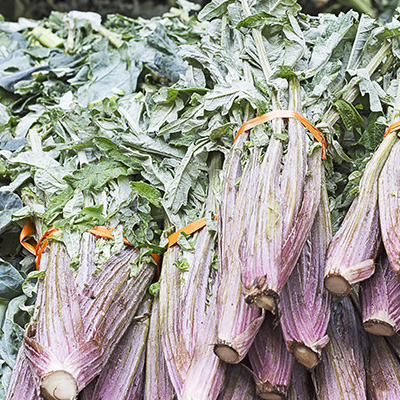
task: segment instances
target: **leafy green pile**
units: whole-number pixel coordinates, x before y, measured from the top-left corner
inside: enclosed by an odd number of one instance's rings
[[[29,216],[36,221],[37,240],[52,224],[63,232],[58,238],[65,244],[73,265],[77,266],[82,232],[97,225],[122,229],[130,243],[141,250],[141,256],[162,251],[160,239],[163,228],[165,202],[173,203],[180,213],[177,228],[199,217],[205,198],[207,177],[205,159],[201,159],[201,165],[192,164],[199,179],[193,181],[184,170],[181,175],[189,183],[182,191],[173,178],[185,155],[189,143],[169,143],[162,137],[147,135],[152,98],[159,89],[176,81],[185,74],[189,66],[177,54],[178,45],[197,41],[203,28],[194,17],[187,16],[193,6],[184,3],[186,7],[174,11],[162,18],[134,20],[116,15],[110,16],[103,28],[99,14],[72,12],[68,14],[53,13],[43,21],[23,20],[17,23],[0,22],[0,104],[1,190],[0,233],[1,281],[2,317],[1,357],[3,361],[2,388],[3,396],[22,339],[23,327],[29,320],[30,305],[35,299],[35,278],[33,256],[21,251],[18,238],[21,227]],[[115,239],[97,250],[98,264],[122,248],[122,236],[116,235]],[[54,48],[48,40],[54,40],[61,45]]]
[[[218,151],[228,157],[232,148],[234,135],[243,122],[274,109],[287,109],[289,104],[289,79],[298,80],[303,114],[325,134],[328,143],[327,182],[334,232],[338,229],[355,195],[366,164],[377,147],[392,116],[399,84],[398,72],[400,24],[397,19],[384,23],[351,11],[337,15],[326,14],[315,17],[300,13],[298,2],[213,0],[195,16],[196,6],[185,1],[161,18],[133,19],[120,15],[109,15],[103,25],[99,14],[74,11],[67,13],[54,12],[42,21],[21,20],[16,23],[0,22],[0,250],[1,264],[0,297],[5,315],[0,342],[0,357],[3,361],[2,388],[4,394],[35,296],[35,278],[44,274],[34,272],[34,257],[21,250],[18,240],[19,232],[28,217],[35,221],[38,240],[51,225],[62,231],[55,239],[64,242],[74,268],[78,268],[82,234],[88,229],[101,225],[123,231],[129,242],[140,250],[139,262],[152,253],[163,253],[168,234],[206,215],[211,230],[212,223],[205,206],[210,187],[208,174],[211,155]],[[243,141],[238,164],[244,168],[256,148],[262,160],[272,135],[270,127],[258,126]],[[123,235],[115,235],[114,239],[96,246],[96,260],[99,265],[123,247]],[[273,137],[287,145],[289,133],[284,129]],[[189,262],[178,257],[177,267],[187,268]],[[178,244],[185,250],[186,238],[182,236]],[[222,189],[218,185],[213,189],[218,199]],[[239,174],[234,185],[241,185]],[[318,145],[310,145],[310,153]]]

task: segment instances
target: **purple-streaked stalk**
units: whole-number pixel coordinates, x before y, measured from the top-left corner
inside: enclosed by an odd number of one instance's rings
[[[363,326],[366,331],[374,335],[387,336],[392,336],[400,327],[400,285],[396,278],[396,275],[390,265],[389,260],[383,249],[378,259],[374,275],[360,284],[360,297],[362,305]]]
[[[149,334],[147,341],[146,361],[145,372],[145,383],[144,400],[172,400],[176,399],[174,391],[168,372],[162,349],[160,333],[161,329],[159,321],[159,296],[157,295],[153,300],[150,322]]]
[[[288,393],[287,400],[315,400],[315,393],[310,373],[306,368],[297,362],[295,362],[293,366],[291,381]]]
[[[380,222],[383,243],[385,247],[391,266],[395,272],[398,280],[400,281],[400,229],[399,224],[400,202],[400,180],[398,172],[398,168],[400,152],[400,142],[397,138],[397,132],[392,132],[390,136],[385,138],[384,142],[389,139],[397,141],[391,150],[381,174],[379,178],[379,200]]]
[[[233,226],[234,232],[238,232],[237,242],[237,251],[232,261],[240,265],[243,290],[246,302],[275,312],[277,303],[276,288],[278,284],[278,276],[275,271],[280,267],[282,244],[282,203],[279,188],[280,173],[283,150],[282,142],[274,138],[272,133],[267,150],[261,163],[260,161],[261,149],[255,148],[243,174],[236,203],[236,211],[240,208],[248,210],[250,212],[243,212],[241,219],[234,215],[235,222]],[[274,132],[279,132],[282,128],[282,121],[273,121]]]
[[[97,382],[97,378],[96,376],[79,394],[79,400],[93,400],[93,396],[94,390]]]
[[[245,368],[239,364],[237,365],[231,365],[227,366],[225,383],[224,388],[216,400],[257,400],[258,398],[255,387],[254,381],[252,377],[250,372]]]
[[[245,134],[242,134],[235,143],[227,162],[224,178],[221,203],[218,220],[219,276],[219,286],[217,298],[217,314],[218,336],[214,349],[215,354],[223,361],[233,364],[239,363],[246,355],[263,320],[263,312],[247,304],[242,293],[240,266],[235,255],[237,249],[238,237],[239,232],[234,229],[235,218],[244,218],[246,207],[236,207],[238,193],[237,178],[249,173],[249,167],[245,168],[243,175],[240,162],[241,154],[239,150],[243,145]],[[247,183],[244,179],[241,185]]]
[[[303,127],[298,120],[289,119],[288,126],[289,142],[282,173],[280,175],[282,158],[282,144],[277,144],[275,140],[271,139],[262,163],[255,171],[257,186],[255,199],[245,197],[241,204],[246,201],[250,202],[251,216],[246,216],[247,224],[241,228],[243,233],[238,239],[239,245],[238,255],[241,266],[242,276],[242,281],[247,302],[265,308],[271,312],[276,313],[280,293],[295,265],[309,233],[317,210],[320,196],[321,174],[321,161],[319,151],[314,151],[307,161],[308,138]],[[298,80],[293,77],[290,81],[290,108],[296,111],[300,111],[300,90]]]
[[[138,251],[132,248],[124,250],[119,254],[112,257],[101,266],[101,272],[92,276],[79,294],[66,250],[61,243],[51,242],[42,257],[40,268],[46,271],[44,281],[39,284],[37,303],[37,314],[25,332],[23,345],[25,355],[29,362],[38,395],[50,400],[71,400],[98,375],[109,356],[128,326],[154,274],[154,266],[144,263],[137,275],[130,278],[131,269],[130,264],[138,259]],[[22,383],[13,389],[18,393]],[[93,251],[89,244],[86,250]],[[90,264],[89,269],[95,269]]]
[[[245,262],[241,265],[243,290],[247,302],[272,311],[276,310],[277,300],[274,291],[267,286],[263,267],[258,265],[259,261],[254,249],[254,243],[257,229],[253,219],[258,218],[259,210],[258,204],[268,205],[267,214],[262,215],[265,222],[270,225],[263,227],[268,231],[264,233],[270,238],[267,252],[271,259],[275,258],[279,260],[281,251],[282,235],[282,207],[278,191],[276,196],[269,189],[275,184],[275,188],[279,187],[279,175],[281,159],[283,152],[282,142],[271,135],[270,142],[264,158],[269,161],[258,165],[260,176],[252,184],[257,190],[255,198],[246,199],[246,203],[242,203],[242,207],[250,208],[250,215],[246,215],[245,220],[250,229],[246,229],[239,231],[245,236],[237,238],[241,246],[239,253],[240,263]],[[272,72],[263,43],[261,30],[253,28],[252,33],[255,42],[260,63],[266,82],[270,79]],[[273,132],[282,133],[282,120],[272,121]],[[280,105],[277,94],[272,90],[272,106],[274,110],[279,109]],[[246,17],[251,16],[251,11],[246,0],[241,0],[242,6]],[[259,185],[264,186],[265,193],[258,189]],[[262,193],[261,198],[257,199],[258,193]],[[270,281],[274,280],[276,276],[271,276]],[[258,156],[255,161],[260,164]],[[275,286],[273,281],[268,284]]]
[[[146,343],[149,327],[149,318],[150,314],[151,300],[146,296],[138,310],[135,317],[112,353],[98,378],[93,395],[92,400],[102,399],[103,400],[114,400],[118,393],[118,400],[124,400],[139,399],[143,397],[144,385],[144,376],[145,354]]]
[[[400,398],[400,364],[399,360],[386,341],[384,337],[378,337],[370,335],[370,344],[369,361],[367,369],[367,387],[368,399],[373,400],[392,400]]]
[[[257,395],[262,399],[277,400],[286,398],[290,381],[294,359],[288,351],[281,331],[280,326],[274,326],[274,317],[268,312],[264,321],[248,354],[256,386]]]
[[[360,183],[359,192],[352,204],[341,226],[333,238],[328,249],[325,272],[325,287],[333,294],[340,296],[348,296],[355,284],[367,279],[374,273],[375,267],[374,261],[380,244],[379,219],[377,201],[378,177],[386,159],[386,155],[393,143],[389,140],[383,142],[367,165]]]
[[[210,243],[214,241],[211,234],[204,228],[198,235],[197,242],[194,252],[194,258],[187,272],[182,273],[168,258],[164,258],[160,290],[160,319],[162,347],[168,372],[173,386],[178,399],[191,399],[195,400],[216,398],[223,385],[225,364],[213,354],[213,345],[216,340],[216,293],[217,287],[215,280],[217,272],[210,269],[212,258]],[[174,255],[172,249],[179,253],[179,249],[175,246],[167,251],[170,257]],[[213,281],[210,287],[209,280]],[[184,284],[181,280],[185,280]]]
[[[204,228],[193,237],[194,245],[194,250],[182,249],[177,245],[170,247],[164,257],[160,283],[160,316],[161,338],[162,347],[171,382],[179,399],[194,399],[198,400],[216,398],[223,385],[224,377],[224,364],[213,353],[213,345],[216,340],[216,296],[218,285],[218,275],[213,265],[216,243],[214,233]],[[219,156],[212,156],[209,174],[210,180],[206,212],[216,212],[216,202],[215,189],[218,184],[220,161]],[[185,268],[177,268],[184,262]]]
[[[6,397],[6,400],[39,400],[37,393],[30,366],[28,360],[26,359],[24,347],[21,346],[14,366]],[[24,384],[20,385],[22,381]]]
[[[262,170],[269,182],[261,182],[259,192],[260,202],[265,208],[257,207],[251,212],[256,218],[257,236],[263,239],[262,245],[257,246],[257,255],[253,249],[244,252],[242,260],[256,258],[250,265],[251,270],[247,270],[247,266],[242,265],[242,276],[245,294],[247,301],[276,313],[279,294],[287,280],[295,265],[309,233],[317,208],[320,192],[319,188],[314,191],[308,190],[309,199],[305,197],[307,192],[304,182],[307,155],[305,142],[304,129],[299,122],[290,120],[289,125],[289,152],[286,156],[287,165],[283,171],[282,177],[278,176],[281,186],[277,197],[268,187],[275,190],[280,186],[275,183],[278,169],[277,158],[282,158],[282,144],[272,137],[265,158],[268,154],[271,158]],[[261,29],[253,28],[252,33],[258,53],[260,63],[266,82],[271,78],[272,72],[263,42]],[[301,111],[299,87],[297,79],[290,79],[290,107],[297,111]],[[273,110],[280,109],[279,98],[273,89],[271,95]],[[247,0],[241,0],[245,16],[250,18],[251,12]],[[278,133],[281,129],[281,121],[277,120],[273,124],[273,131]],[[319,171],[318,167],[307,171]],[[262,219],[262,224],[257,217],[257,213]],[[250,233],[250,239],[256,235]],[[304,135],[299,135],[300,130]]]
[[[31,400],[36,400],[40,398],[37,392],[36,382],[32,373],[29,361],[26,356],[25,348],[22,344],[19,350],[14,368],[13,369],[11,377],[6,396],[6,400],[18,400],[22,399]],[[42,302],[41,298],[44,294],[43,285],[43,281],[39,280],[38,285],[38,292],[36,300],[36,304],[41,304]],[[41,265],[47,264],[48,258],[48,252],[45,252],[42,256],[42,260]],[[35,307],[34,313],[31,320],[36,320],[39,312],[39,307]]]
[[[393,180],[389,179],[388,171],[382,172],[397,138],[396,132],[391,132],[382,142],[367,165],[360,182],[358,195],[354,200],[341,226],[335,235],[328,249],[325,274],[325,286],[331,293],[341,296],[349,295],[353,286],[357,283],[369,278],[374,273],[375,267],[374,261],[381,241],[379,219],[381,219],[381,227],[387,242],[388,254],[393,251],[388,238],[389,231],[394,224],[390,222],[395,208],[391,211],[387,211],[393,192],[390,191],[396,175],[390,176]],[[395,107],[395,112],[392,122],[396,122],[399,118],[400,102],[400,88],[399,86]],[[379,187],[379,213],[378,210],[378,185]],[[397,160],[392,160],[387,168]],[[382,211],[383,215],[379,216]]]
[[[363,346],[359,332],[359,326],[354,308],[349,298],[345,298],[342,302],[333,307],[331,321],[328,327],[328,333],[330,340],[322,353],[322,357],[321,361],[311,373],[317,398],[327,400],[366,400],[366,386],[365,371],[363,355]]]
[[[281,299],[281,323],[283,334],[289,350],[299,362],[309,369],[313,368],[320,362],[322,350],[329,340],[326,334],[330,316],[331,295],[324,289],[324,272],[326,251],[332,236],[332,230],[327,192],[324,180],[321,186],[321,201],[307,242],[304,246],[300,257],[282,292]]]
[[[48,400],[65,399],[75,399],[79,393],[101,369],[101,356],[99,345],[93,341],[88,342],[86,348],[82,347],[86,344],[84,327],[72,270],[69,266],[70,260],[64,246],[56,241],[49,245],[49,255],[47,259],[42,259],[41,264],[46,263],[46,274],[41,293],[40,300],[36,305],[40,307],[37,317],[37,321],[33,321],[28,327],[24,335],[25,354],[29,361],[37,388],[38,394]],[[95,373],[89,380],[85,372],[83,358],[86,354],[86,363]]]
[[[400,360],[400,333],[398,332],[397,332],[392,336],[386,338],[386,339],[395,353]]]

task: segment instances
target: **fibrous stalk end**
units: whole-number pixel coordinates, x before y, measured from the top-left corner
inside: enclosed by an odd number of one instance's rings
[[[41,377],[40,392],[42,397],[47,400],[76,400],[78,393],[78,388],[76,380],[69,372],[62,370],[50,371],[52,372],[47,373]]]
[[[328,275],[325,277],[324,284],[326,289],[330,292],[335,295],[344,297],[349,295],[351,293],[352,287],[348,281],[342,276],[341,275],[331,274],[333,275]]]
[[[273,296],[261,294],[254,299],[254,304],[259,307],[267,310],[275,314],[276,310],[276,302]]]
[[[275,386],[272,385],[268,382],[263,382],[265,383],[260,383],[256,384],[256,390],[257,394],[261,399],[272,400],[281,400],[286,398],[287,387]]]
[[[246,291],[245,298],[246,303],[255,305],[258,307],[263,308],[275,315],[278,310],[279,296],[274,290],[261,287],[256,287],[259,285],[255,285],[252,289]]]
[[[278,394],[274,393],[261,393],[258,395],[261,399],[272,400],[280,400],[284,399],[284,397]]]
[[[319,354],[318,354],[308,347],[301,343],[295,343],[292,345],[290,345],[290,350],[299,363],[303,365],[308,369],[311,370],[319,364],[320,360]]]
[[[224,343],[218,343],[214,345],[214,351],[215,355],[221,359],[223,361],[230,364],[236,364],[240,362],[240,358],[238,352],[229,345],[230,344]]]
[[[375,319],[368,319],[370,320],[366,320],[363,324],[365,330],[371,334],[379,336],[393,336],[396,331],[396,327],[393,325],[387,322],[381,320]]]

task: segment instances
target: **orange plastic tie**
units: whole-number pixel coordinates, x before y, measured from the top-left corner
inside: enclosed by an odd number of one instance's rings
[[[177,243],[180,233],[183,232],[187,234],[192,234],[206,226],[206,218],[202,218],[198,220],[191,223],[177,231],[168,237],[168,242],[167,249]],[[219,219],[216,215],[215,220]]]
[[[234,143],[236,141],[240,134],[255,127],[256,126],[272,120],[278,118],[295,118],[298,120],[309,130],[316,140],[322,144],[322,159],[325,160],[326,158],[326,153],[327,143],[322,133],[309,121],[304,117],[295,111],[287,110],[276,110],[250,120],[246,122],[241,126],[234,139]]]
[[[396,122],[389,126],[385,132],[384,136],[382,137],[384,138],[390,134],[391,133],[400,130],[400,121],[398,122]]]
[[[53,236],[60,232],[60,230],[54,227],[49,228],[40,239],[38,243],[32,244],[24,240],[31,236],[35,233],[35,229],[34,225],[30,219],[28,219],[23,228],[20,235],[20,241],[21,245],[25,248],[32,254],[36,256],[35,260],[36,268],[38,271],[40,262],[41,256],[46,247],[49,243],[47,239],[48,238]],[[96,236],[105,238],[109,239],[113,239],[112,232],[117,230],[113,228],[107,228],[103,226],[96,226],[92,229],[86,231]],[[158,272],[159,268],[160,258],[158,254],[151,254],[157,265]],[[123,240],[125,244],[132,246],[132,245],[124,236]]]
[[[107,228],[103,226],[96,226],[92,229],[86,231],[96,236],[109,239],[113,239],[112,233],[113,231],[117,231],[117,229],[113,228]],[[158,254],[152,253],[151,255],[152,257],[155,261],[157,265],[157,269],[159,269],[160,258]],[[134,247],[133,246],[125,237],[123,237],[123,242],[127,245]],[[121,233],[125,234],[125,231]]]
[[[31,254],[36,255],[36,242],[34,245],[24,240],[31,236],[35,233],[35,228],[33,222],[29,219],[28,219],[25,224],[20,234],[20,242],[23,247],[28,250]]]
[[[32,239],[33,244],[24,240],[33,235],[36,231],[34,225],[30,219],[28,219],[23,228],[20,235],[20,242],[23,247],[28,250],[31,254],[35,255],[35,260],[36,268],[38,271],[40,262],[41,256],[48,243],[47,237],[48,238],[55,235],[60,231],[56,228],[52,227],[47,230],[46,231],[41,238],[37,244]]]
[[[183,232],[187,234],[191,234],[199,230],[205,226],[206,222],[205,218],[204,218],[197,220],[180,229],[168,237],[168,242],[167,249],[177,243],[180,233]]]
[[[109,239],[113,239],[114,238],[112,234],[113,231],[117,231],[117,229],[113,228],[107,228],[103,226],[96,226],[92,229],[88,229],[87,232],[91,233],[96,236]],[[124,236],[123,238],[123,242],[128,245],[133,246]],[[121,233],[125,234],[125,231]]]

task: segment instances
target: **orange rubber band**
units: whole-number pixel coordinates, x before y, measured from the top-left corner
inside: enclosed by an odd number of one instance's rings
[[[96,236],[109,239],[113,239],[112,233],[113,231],[117,231],[117,229],[113,228],[107,228],[103,226],[96,226],[92,229],[88,229],[87,232],[91,233]],[[123,242],[128,245],[133,246],[124,236],[123,238]],[[122,233],[125,234],[125,232]]]
[[[109,239],[113,239],[112,233],[113,231],[117,231],[117,229],[113,228],[107,228],[103,226],[96,226],[92,229],[86,231],[96,236]],[[152,258],[153,258],[157,265],[157,270],[156,272],[158,278],[160,274],[160,260],[161,260],[159,255],[154,253],[151,253]],[[124,243],[128,245],[133,247],[133,246],[124,236],[123,239]],[[122,233],[125,234],[125,232]]]
[[[34,245],[24,240],[33,235],[36,231],[34,225],[30,219],[28,219],[23,228],[20,235],[20,242],[23,247],[28,250],[31,254],[35,255],[35,260],[36,268],[38,271],[40,262],[41,256],[48,243],[47,238],[51,237],[57,234],[60,231],[56,228],[52,227],[47,230],[46,231],[39,241],[39,242]]]
[[[31,220],[28,219],[21,232],[20,237],[20,241],[21,245],[25,248],[32,254],[36,256],[35,262],[37,271],[39,268],[40,260],[43,252],[48,244],[47,238],[51,237],[55,235],[61,231],[54,227],[50,227],[44,234],[40,239],[37,244],[34,245],[24,240],[35,233],[35,228]],[[96,226],[92,229],[86,231],[96,236],[109,239],[113,239],[112,232],[118,230],[113,228],[107,228],[103,226]],[[159,268],[160,258],[158,254],[150,254],[157,263],[157,272],[159,276]],[[133,245],[124,237],[123,239],[124,243],[133,247]]]
[[[278,118],[295,118],[298,120],[309,130],[316,140],[322,144],[322,159],[325,160],[326,158],[326,153],[327,143],[322,133],[310,122],[304,117],[295,111],[287,110],[276,110],[255,118],[248,121],[243,124],[237,133],[234,139],[234,143],[236,141],[240,134],[247,130],[254,128],[256,126],[272,120]]]
[[[35,244],[31,244],[31,243],[25,241],[25,239],[31,236],[35,233],[35,228],[31,220],[29,219],[28,219],[23,228],[20,234],[20,241],[21,245],[31,253],[35,255],[36,255],[36,242]]]
[[[396,122],[389,126],[385,132],[384,136],[382,137],[384,138],[390,134],[391,133],[400,130],[400,121],[398,122]]]
[[[191,223],[177,231],[168,237],[168,242],[167,249],[177,243],[179,236],[180,233],[183,232],[187,234],[192,234],[206,226],[206,218],[202,218],[198,220]],[[218,220],[218,217],[216,215],[215,220]]]
[[[191,223],[177,231],[168,237],[168,242],[167,249],[177,243],[178,239],[180,233],[183,232],[187,234],[191,234],[199,230],[205,226],[206,222],[205,218],[203,218]]]

